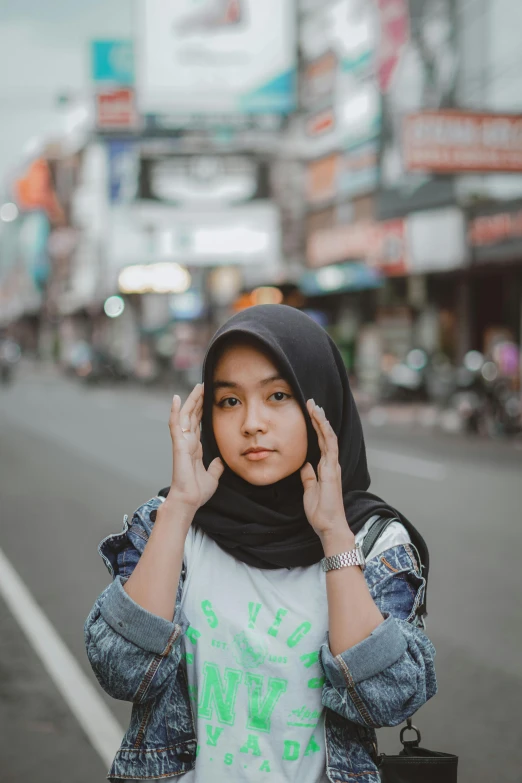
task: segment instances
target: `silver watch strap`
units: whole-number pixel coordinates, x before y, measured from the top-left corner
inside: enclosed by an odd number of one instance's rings
[[[365,559],[359,544],[356,544],[355,548],[346,552],[323,558],[321,561],[323,571],[327,572],[349,566],[360,566],[363,571],[366,564]]]

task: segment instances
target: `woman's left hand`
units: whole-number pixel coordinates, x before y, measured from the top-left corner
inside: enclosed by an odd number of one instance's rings
[[[338,459],[338,445],[337,438],[323,410],[312,400],[307,400],[307,407],[314,428],[317,434],[321,455],[317,471],[317,477],[311,464],[307,463],[301,470],[301,476],[304,488],[304,495],[303,499],[305,512],[309,523],[320,538],[338,531],[348,532],[349,528],[346,519],[343,498],[341,469]]]

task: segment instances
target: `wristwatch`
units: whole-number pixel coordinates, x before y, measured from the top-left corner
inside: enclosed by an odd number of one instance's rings
[[[361,570],[364,570],[366,566],[366,562],[360,544],[356,544],[355,548],[345,552],[328,557],[326,557],[321,560],[321,564],[324,572],[338,569],[349,566],[360,566]]]

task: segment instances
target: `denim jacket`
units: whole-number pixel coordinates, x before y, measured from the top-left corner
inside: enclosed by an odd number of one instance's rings
[[[94,672],[103,689],[112,697],[133,703],[130,724],[108,774],[110,781],[163,778],[180,775],[194,768],[197,744],[194,717],[188,691],[185,663],[182,654],[182,637],[189,625],[180,605],[185,572],[183,567],[178,588],[175,613],[172,622],[150,613],[133,601],[123,589],[145,547],[153,526],[150,515],[163,501],[156,496],[136,510],[130,524],[125,516],[122,533],[110,535],[101,542],[98,550],[114,580],[99,596],[85,623],[85,638],[88,657]],[[326,643],[322,646],[320,657],[325,679],[321,700],[326,709],[325,732],[327,776],[332,781],[378,783],[376,728],[401,724],[438,691],[433,661],[436,650],[425,634],[415,611],[424,597],[425,585],[416,550],[411,544],[395,546],[367,562],[364,574],[372,596],[385,619],[365,640],[334,657]]]

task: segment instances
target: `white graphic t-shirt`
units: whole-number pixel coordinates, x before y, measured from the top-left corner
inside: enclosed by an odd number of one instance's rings
[[[198,738],[196,768],[182,776],[185,783],[207,783],[212,780],[243,781],[295,781],[301,783],[327,783],[324,719],[321,697],[324,679],[319,660],[319,648],[327,638],[328,616],[325,575],[319,562],[311,567],[269,570],[253,568],[227,555],[212,539],[193,527],[188,535],[185,548],[187,574],[181,603],[190,626],[183,640],[190,696]],[[370,554],[374,557],[388,547],[410,540],[405,528],[399,523],[391,523]],[[371,521],[357,535],[356,541],[361,542]]]

